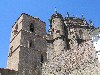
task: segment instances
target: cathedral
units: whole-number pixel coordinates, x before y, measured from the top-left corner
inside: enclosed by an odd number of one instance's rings
[[[55,12],[49,20],[50,24],[49,29],[47,34],[46,30],[46,26],[45,22],[41,21],[39,18],[30,16],[30,15],[24,13],[20,16],[12,27],[12,31],[11,34],[9,51],[8,55],[7,68],[5,69],[1,69],[0,72],[1,75],[100,75],[100,64],[98,58],[97,52],[94,45],[93,46],[93,42],[92,38],[94,33],[92,33],[98,29],[96,28],[95,28],[92,22],[93,21],[90,21],[90,25],[83,16],[81,18],[70,16],[67,12],[67,17],[63,17],[61,14],[56,11]]]

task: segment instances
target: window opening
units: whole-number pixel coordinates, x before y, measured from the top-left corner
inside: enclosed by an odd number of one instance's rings
[[[32,44],[32,40],[30,41],[28,41],[28,48],[32,47],[33,43]]]
[[[18,24],[16,24],[14,31],[14,35],[16,35],[18,31],[17,32],[18,28]]]
[[[79,35],[80,39],[83,39],[83,34],[82,30],[79,30]]]
[[[31,22],[30,29],[31,30],[29,31],[34,32],[34,26]]]
[[[10,56],[11,58],[12,54],[13,50],[12,52],[13,47],[13,45],[10,49],[9,57]]]
[[[60,33],[60,30],[57,30],[56,33]]]
[[[30,47],[32,47],[32,41],[30,41],[29,46]]]
[[[54,19],[53,22],[54,24]]]
[[[18,28],[18,24],[16,24],[15,29],[17,32]]]
[[[54,28],[52,30],[54,33]]]
[[[41,63],[45,62],[44,61],[42,53],[41,56]]]

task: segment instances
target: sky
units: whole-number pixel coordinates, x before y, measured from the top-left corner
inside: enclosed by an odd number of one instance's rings
[[[75,15],[73,16],[81,17],[83,14],[87,21],[89,21],[91,19],[96,27],[99,27],[100,19],[100,0],[0,0],[0,68],[6,68],[7,62],[8,53],[9,49],[10,36],[12,25],[16,22],[17,18],[22,14],[20,13],[26,13],[34,17],[39,17],[42,21],[46,22],[46,29],[47,31],[49,27],[49,23],[48,19],[50,19],[51,15],[54,13],[55,9],[56,6],[57,11],[63,15],[63,17],[66,17],[67,12],[69,12],[70,16],[71,16]]]

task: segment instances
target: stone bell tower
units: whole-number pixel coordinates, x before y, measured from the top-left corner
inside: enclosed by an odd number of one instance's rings
[[[51,27],[52,33],[51,31],[52,35],[53,42],[54,48],[54,50],[57,56],[59,53],[62,53],[60,52],[66,50],[66,45],[65,36],[64,27],[64,23],[63,18],[61,14],[57,13],[57,12],[56,10],[55,15],[54,13],[51,17]]]
[[[35,18],[31,16],[26,14],[22,14],[12,28],[10,43],[10,48],[8,58],[7,68],[12,69],[16,71],[18,71],[18,75],[41,75],[41,68],[42,64],[46,59],[46,42],[44,38],[43,38],[46,33],[45,27],[45,23],[38,18]]]
[[[63,52],[66,51],[66,46],[67,48],[66,43],[66,41],[65,36],[66,38],[64,28],[64,21],[62,15],[60,14],[56,11],[51,17],[51,19],[49,19],[50,23],[49,33],[48,33],[46,38],[47,44],[47,58],[48,60],[52,60],[55,56],[57,56]]]

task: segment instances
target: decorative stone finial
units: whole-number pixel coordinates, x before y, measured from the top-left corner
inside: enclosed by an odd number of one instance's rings
[[[92,21],[93,20],[89,20],[90,24],[90,27],[91,29],[95,29],[94,25]]]
[[[85,20],[83,13],[82,15],[82,20]]]
[[[69,13],[67,11],[67,17],[69,17]]]
[[[55,13],[57,13],[57,8],[55,6]]]
[[[93,22],[91,21],[93,20],[89,20],[90,24],[90,26],[94,26]]]

